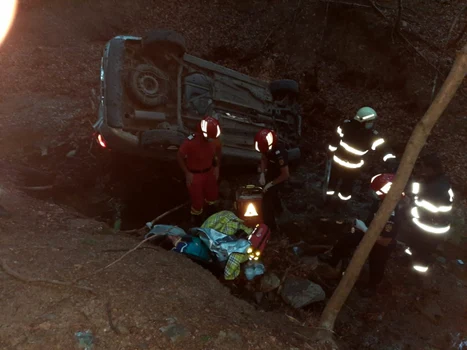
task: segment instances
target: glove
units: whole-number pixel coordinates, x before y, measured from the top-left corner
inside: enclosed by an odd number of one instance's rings
[[[262,172],[260,175],[259,179],[259,183],[262,187],[263,186],[266,184],[265,178],[265,174]]]
[[[355,219],[354,226],[356,228],[364,232],[365,232],[369,229],[368,228],[364,222],[358,219]]]
[[[273,185],[273,184],[274,183],[270,182],[266,184],[263,190],[263,192],[267,192]]]

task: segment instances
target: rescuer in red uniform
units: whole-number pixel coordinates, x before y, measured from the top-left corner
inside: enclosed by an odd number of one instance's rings
[[[218,199],[218,186],[217,182],[219,175],[219,170],[221,151],[221,146],[219,140],[221,132],[218,121],[212,117],[208,116],[201,120],[198,132],[189,136],[183,143],[180,148],[178,154],[178,162],[186,177],[186,183],[191,199],[191,207],[192,223],[197,226],[202,225],[202,215],[205,202],[208,204],[208,212],[213,212],[213,208]]]

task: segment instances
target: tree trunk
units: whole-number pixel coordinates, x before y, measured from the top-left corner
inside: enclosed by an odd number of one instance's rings
[[[393,184],[389,192],[375,216],[368,230],[354,254],[346,271],[346,272],[325,308],[320,320],[320,327],[332,332],[336,318],[354,285],[360,273],[361,269],[380,233],[398,202],[407,183],[419,154],[425,144],[430,132],[453,97],[458,89],[467,73],[467,44],[465,47],[458,53],[453,66],[447,78],[433,102],[423,117],[416,126],[407,144],[398,170]]]

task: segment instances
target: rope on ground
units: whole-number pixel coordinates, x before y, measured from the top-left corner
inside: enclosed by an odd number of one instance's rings
[[[65,286],[72,287],[88,291],[94,293],[93,289],[86,287],[77,285],[72,282],[66,282],[62,281],[45,279],[41,278],[30,278],[23,276],[8,266],[6,260],[2,259],[1,264],[2,269],[9,275],[23,282],[28,283],[43,283],[61,286]]]
[[[124,254],[109,264],[87,275],[74,279],[71,283],[75,283],[81,280],[86,279],[95,275],[109,268],[117,263],[133,252],[137,250],[145,243],[156,238],[162,237],[159,235],[153,235],[138,243],[137,245],[129,250]],[[169,230],[165,232],[169,235],[170,231],[171,230]]]

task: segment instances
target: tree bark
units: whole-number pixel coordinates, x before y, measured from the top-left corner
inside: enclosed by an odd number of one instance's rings
[[[423,117],[416,126],[407,144],[398,170],[393,184],[389,192],[375,216],[368,230],[357,249],[352,258],[346,272],[325,308],[320,319],[320,327],[329,331],[333,330],[336,318],[351,291],[370,252],[380,233],[398,202],[407,183],[419,154],[425,144],[428,137],[432,129],[452,99],[467,73],[467,45],[465,45],[462,50],[458,52],[455,62],[447,78],[433,102]]]

